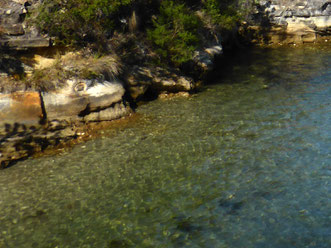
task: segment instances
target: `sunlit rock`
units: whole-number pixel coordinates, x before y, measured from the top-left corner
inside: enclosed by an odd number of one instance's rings
[[[58,90],[57,92],[46,92],[42,93],[43,100],[48,120],[66,120],[70,122],[87,120],[92,121],[100,119],[99,117],[95,119],[85,117],[90,114],[96,112],[112,107],[112,105],[121,102],[124,94],[124,87],[118,82],[111,82],[105,81],[101,82],[93,80],[83,80],[75,79],[67,81],[67,86]],[[116,118],[122,117],[116,114]],[[123,112],[121,116],[126,115]]]
[[[38,125],[43,117],[41,102],[40,96],[38,92],[16,92],[9,94],[0,94],[0,126],[8,125],[7,126],[13,125],[17,123],[29,125]]]
[[[316,42],[320,40],[324,41],[326,36],[330,36],[331,32],[331,3],[327,0],[315,0],[307,1],[301,0],[291,1],[287,0],[283,1],[273,0],[261,1],[257,5],[257,12],[252,16],[257,25],[256,27],[251,26],[248,28],[250,32],[258,34],[255,41],[259,43],[274,44],[299,44]]]

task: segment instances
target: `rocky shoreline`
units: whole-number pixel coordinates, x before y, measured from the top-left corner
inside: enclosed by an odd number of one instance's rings
[[[0,4],[0,47],[2,52],[0,59],[0,168],[7,167],[16,161],[86,136],[89,123],[95,123],[119,119],[130,115],[139,101],[145,97],[184,92],[193,93],[199,85],[203,75],[213,70],[214,59],[223,53],[222,38],[215,35],[208,39],[195,54],[190,70],[198,73],[189,76],[183,75],[178,69],[152,65],[144,62],[145,57],[152,56],[147,47],[137,41],[133,62],[123,61],[115,55],[106,56],[99,58],[92,58],[81,51],[63,51],[59,50],[51,55],[46,54],[55,47],[50,47],[50,38],[40,35],[37,30],[27,24],[23,17],[39,0],[13,0]],[[303,44],[329,41],[331,24],[331,3],[323,0],[305,1],[301,0],[293,1],[262,1],[257,5],[251,20],[240,27],[239,32],[248,42],[263,45]],[[226,42],[233,42],[230,37]],[[30,75],[37,72],[36,77]],[[24,84],[19,83],[25,80]]]
[[[295,45],[300,45],[305,43],[328,42],[330,41],[331,29],[331,2],[326,0],[297,0],[293,1],[283,0],[265,0],[260,1],[251,17],[251,23],[246,23],[241,27],[241,31],[253,44],[261,44],[275,46],[292,44]]]
[[[124,81],[115,78],[110,81],[73,78],[65,81],[62,87],[55,91],[46,92],[29,90],[22,90],[0,94],[0,159],[1,167],[6,167],[15,161],[58,145],[84,135],[81,131],[88,123],[116,120],[129,115],[134,111],[133,104],[149,91],[158,95],[164,92],[168,93],[187,92],[193,91],[196,86],[191,79],[161,68],[135,67]]]

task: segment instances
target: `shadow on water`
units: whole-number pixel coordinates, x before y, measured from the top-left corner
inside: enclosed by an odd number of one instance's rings
[[[330,45],[328,44],[306,46],[299,48],[283,47],[276,49],[270,48],[240,49],[228,51],[225,51],[223,55],[217,59],[215,69],[208,79],[206,84],[211,85],[221,83],[230,84],[239,83],[243,83],[243,78],[248,84],[251,80],[247,79],[247,75],[250,75],[254,77],[261,78],[271,86],[275,84],[284,83],[288,80],[294,80],[298,81],[312,77],[314,77],[318,68],[321,67],[320,71],[329,70],[329,66],[328,61],[322,59],[323,56],[316,56],[316,53],[323,52],[330,54]],[[307,59],[311,61],[311,63],[306,63]],[[285,77],[283,81],[278,79]],[[289,76],[292,78],[285,78]]]

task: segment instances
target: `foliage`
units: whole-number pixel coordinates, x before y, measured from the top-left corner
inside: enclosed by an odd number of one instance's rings
[[[147,30],[149,39],[153,41],[157,48],[156,51],[162,58],[168,60],[178,67],[192,58],[193,52],[197,47],[200,38],[197,36],[197,32],[199,25],[199,18],[193,14],[185,4],[179,4],[168,0],[161,3],[159,16],[153,22],[154,29]]]
[[[240,14],[238,9],[236,9],[236,1],[230,0],[206,0],[204,4],[204,9],[206,13],[210,16],[213,22],[221,27],[221,29],[229,30],[233,29],[233,28],[240,19]]]
[[[51,0],[47,1],[44,1],[39,10],[39,14],[36,21],[38,28],[56,38],[57,44],[84,45],[89,42],[102,43],[104,40],[115,27],[115,21],[119,20],[118,16],[123,9],[131,4],[133,0],[63,0]]]
[[[215,31],[226,30],[233,30],[240,17],[237,6],[239,1],[245,0],[136,0],[49,0],[47,1],[42,1],[36,19],[37,28],[45,33],[54,38],[57,45],[67,45],[84,47],[89,46],[103,52],[112,46],[108,39],[116,32],[117,34],[127,30],[130,23],[129,17],[134,13],[140,18],[141,31],[147,32],[147,37],[154,44],[155,51],[163,62],[166,61],[175,66],[180,66],[192,59],[193,51],[197,49],[201,40],[201,32],[198,32],[202,25],[216,27]],[[196,11],[204,13],[199,16]],[[208,18],[201,18],[203,16]]]

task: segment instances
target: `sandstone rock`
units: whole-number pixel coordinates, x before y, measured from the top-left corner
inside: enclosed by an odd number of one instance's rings
[[[63,142],[71,139],[77,137],[77,133],[75,129],[71,126],[66,126],[60,129],[52,130],[47,128],[47,126],[33,126],[16,123],[12,126],[7,125],[4,133],[0,133],[0,168],[7,167],[10,163],[20,159],[25,158],[37,152],[43,151],[49,147],[55,147]]]
[[[6,35],[12,35],[16,36],[19,35],[23,35],[25,32],[22,25],[18,24],[13,24],[9,25],[3,25],[2,28],[2,33]]]
[[[48,58],[35,54],[33,58],[34,64],[35,62],[34,68],[37,69],[43,69],[48,68],[54,65],[54,64],[56,60],[55,58]]]
[[[23,35],[21,36],[8,38],[4,39],[0,39],[0,48],[1,46],[8,49],[15,49],[20,50],[28,48],[34,48],[49,47],[50,45],[50,39],[41,37],[30,37],[27,35]]]
[[[56,120],[65,120],[71,122],[88,120],[93,122],[94,118],[84,118],[91,113],[99,111],[110,107],[114,104],[122,101],[122,98],[124,94],[124,87],[118,82],[98,82],[90,80],[81,80],[75,79],[67,81],[67,86],[57,91],[59,92],[42,93],[43,101],[47,115],[47,119],[51,121]],[[96,122],[99,119],[95,119]]]
[[[316,41],[316,33],[314,32],[310,32],[312,33],[307,32],[307,33],[301,35],[301,41],[304,43],[314,43],[312,42]]]
[[[83,117],[83,121],[87,122],[96,121],[109,121],[113,120],[118,119],[129,114],[130,112],[130,110],[122,103],[116,103],[110,108],[106,108],[106,109],[94,112],[92,112],[89,114]]]
[[[40,96],[38,92],[16,92],[9,94],[0,94],[0,167],[6,166],[8,161],[22,158],[29,155],[32,148],[31,135],[40,125],[40,121],[44,118],[42,109]]]
[[[309,10],[305,9],[297,9],[299,10],[294,10],[293,12],[293,16],[300,17],[305,17],[307,18],[311,16],[311,14]]]
[[[288,10],[284,12],[283,15],[283,16],[287,18],[288,17],[292,17],[293,16],[293,12]]]
[[[310,0],[312,1],[298,0],[294,1],[286,0],[281,1],[275,0],[271,0],[267,1],[261,1],[257,9],[261,17],[255,19],[261,21],[263,18],[268,20],[269,27],[261,28],[259,32],[261,32],[259,40],[268,44],[274,44],[279,43],[281,44],[314,42],[318,40],[319,35],[324,36],[329,36],[331,27],[331,3],[327,0]],[[278,25],[285,27],[281,32],[277,33],[274,27]]]
[[[40,47],[48,47],[50,44],[50,39],[39,34],[34,27],[30,27],[26,24],[25,20],[25,16],[28,11],[26,1],[14,0],[7,0],[9,1],[0,2],[0,48],[13,49],[22,49]],[[35,1],[29,1],[29,5],[38,3]]]
[[[281,17],[283,15],[283,11],[281,10],[277,10],[273,12],[269,15],[274,18],[275,17]]]
[[[39,94],[38,92],[17,92],[10,94],[0,94],[0,167],[5,167],[9,165],[9,161],[12,161],[27,157],[36,152],[42,151],[48,147],[53,147],[58,145],[63,142],[79,136],[76,125],[81,125],[80,122],[101,121],[107,121],[117,119],[129,114],[130,112],[123,102],[124,88],[119,82],[115,82],[84,80],[75,80],[67,80],[67,86],[57,92]]]
[[[199,66],[204,70],[202,71],[210,71],[212,70],[214,65],[214,61],[215,57],[220,55],[223,53],[223,49],[221,45],[219,44],[220,45],[215,45],[211,47],[205,48],[205,49],[200,51],[196,51],[194,55],[194,60],[197,64]]]
[[[13,125],[16,123],[31,125],[38,125],[41,120],[43,119],[43,115],[40,96],[38,92],[16,92],[9,94],[0,94],[0,126],[9,125]]]
[[[125,79],[126,79],[127,88],[130,94],[133,99],[137,99],[145,94],[148,89],[149,89],[158,94],[159,93],[164,91],[169,92],[173,92],[190,91],[194,89],[194,84],[192,79],[188,77],[182,76],[176,71],[171,70],[167,70],[159,67],[146,67],[134,66],[130,71],[130,72]]]

